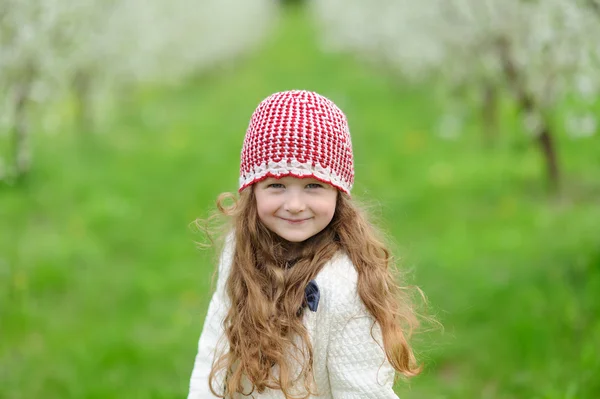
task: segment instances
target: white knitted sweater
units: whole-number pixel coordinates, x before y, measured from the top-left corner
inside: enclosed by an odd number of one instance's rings
[[[374,321],[357,294],[357,272],[347,255],[339,253],[325,265],[315,279],[320,292],[319,306],[316,312],[305,309],[303,315],[303,321],[308,331],[314,354],[313,369],[318,395],[311,398],[330,399],[398,399],[392,388],[394,371],[389,363],[382,348],[381,330],[376,323],[372,329]],[[230,269],[232,257],[232,246],[230,242],[224,250],[219,266],[219,274],[216,291],[210,303],[200,340],[190,383],[189,399],[215,398],[209,389],[208,380],[216,347],[224,343],[222,322],[225,317],[229,303],[225,290],[225,285]],[[283,392],[269,389],[260,394],[254,391],[252,395],[239,397],[263,399],[284,399]]]

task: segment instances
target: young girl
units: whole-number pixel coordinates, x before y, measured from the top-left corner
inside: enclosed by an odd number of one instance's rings
[[[261,102],[252,116],[244,141],[241,156],[239,198],[233,207],[227,209],[219,200],[219,210],[232,217],[233,229],[226,239],[219,266],[217,287],[208,309],[192,374],[188,399],[211,398],[334,398],[338,399],[397,398],[392,388],[397,372],[405,376],[414,376],[420,372],[407,339],[416,319],[404,290],[394,281],[390,253],[377,238],[373,228],[353,203],[349,194],[354,180],[352,145],[346,117],[335,104],[317,93],[306,91],[290,91],[273,94]]]

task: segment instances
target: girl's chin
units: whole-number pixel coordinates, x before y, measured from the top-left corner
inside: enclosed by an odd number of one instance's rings
[[[297,232],[291,231],[278,231],[280,232],[276,232],[276,234],[285,240],[294,243],[299,243],[305,241],[314,235],[310,232],[296,231]]]

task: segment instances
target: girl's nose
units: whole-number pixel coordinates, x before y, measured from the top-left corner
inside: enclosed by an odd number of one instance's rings
[[[296,193],[290,193],[287,198],[285,204],[285,210],[291,213],[299,213],[305,210],[305,202],[300,194]]]

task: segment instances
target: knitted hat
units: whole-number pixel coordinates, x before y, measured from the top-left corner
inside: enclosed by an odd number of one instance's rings
[[[314,92],[297,90],[274,93],[262,101],[254,111],[245,136],[241,156],[239,191],[268,177],[280,178],[285,176],[312,177],[329,184],[346,193],[350,192],[354,179],[353,158],[351,140],[346,117],[340,109],[330,100]]]

